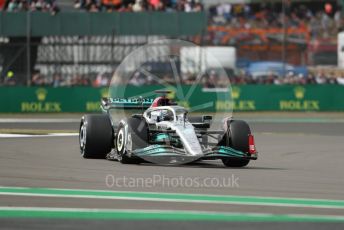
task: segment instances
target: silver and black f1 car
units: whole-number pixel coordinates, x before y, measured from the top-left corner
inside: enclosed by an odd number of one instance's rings
[[[101,108],[104,114],[98,114],[86,115],[82,117],[80,125],[79,139],[81,154],[84,158],[106,158],[112,160],[117,160],[124,164],[137,164],[145,162],[168,164],[188,163],[203,160],[212,160],[221,159],[224,164],[229,167],[242,167],[247,165],[249,161],[258,159],[253,136],[247,123],[243,121],[227,118],[223,120],[223,128],[220,130],[210,130],[210,125],[212,121],[212,116],[205,115],[197,117],[188,116],[188,110],[178,105],[166,97],[167,91],[156,91],[163,95],[153,99],[134,98],[130,99],[103,98],[101,102]],[[129,117],[117,121],[112,118],[110,111],[118,109],[139,109],[143,109],[141,114],[133,114]]]

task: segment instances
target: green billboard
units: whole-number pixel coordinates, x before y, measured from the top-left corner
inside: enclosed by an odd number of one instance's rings
[[[235,111],[344,111],[344,86],[338,85],[307,85],[303,86],[295,85],[286,85],[282,86],[268,85],[242,85],[238,86],[232,86],[230,94],[213,89],[205,89],[201,87],[195,87],[192,96],[187,100],[179,100],[175,92],[169,96],[179,101],[181,105],[191,108],[198,108],[202,111],[228,111],[231,107]],[[0,112],[7,113],[46,113],[75,112],[99,112],[100,98],[108,96],[108,88],[78,87],[62,87],[58,88],[46,87],[0,87]],[[153,91],[160,88],[156,86],[147,86],[143,87],[127,86],[124,93],[125,97],[140,95],[143,92]],[[185,96],[192,86],[183,86],[182,90]],[[209,106],[201,107],[208,102]],[[153,93],[150,97],[154,97]]]

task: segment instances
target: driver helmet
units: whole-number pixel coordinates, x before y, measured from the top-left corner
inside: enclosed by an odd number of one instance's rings
[[[172,121],[173,119],[173,113],[170,111],[166,110],[162,110],[160,114],[159,119],[161,121]]]

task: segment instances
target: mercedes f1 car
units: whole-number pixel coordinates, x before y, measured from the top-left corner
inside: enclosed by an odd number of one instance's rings
[[[188,116],[188,110],[183,107],[179,106],[174,102],[166,97],[167,91],[156,91],[163,95],[153,99],[133,98],[129,99],[109,98],[103,98],[101,101],[101,108],[104,114],[94,114],[82,116],[79,133],[79,139],[81,155],[85,158],[105,158],[111,160],[117,160],[124,164],[137,164],[147,162],[163,164],[181,164],[204,160],[212,160],[221,159],[225,166],[232,167],[244,167],[250,162],[248,161],[257,159],[257,153],[254,142],[254,138],[247,123],[241,120],[234,120],[231,118],[224,118],[221,130],[211,130],[212,116],[205,115],[196,117]],[[132,114],[128,117],[120,120],[114,120],[111,115],[110,111],[118,109],[141,109],[143,113],[137,114]]]

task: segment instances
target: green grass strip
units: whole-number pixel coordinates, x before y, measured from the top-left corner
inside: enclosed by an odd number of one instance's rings
[[[272,197],[245,196],[223,195],[184,194],[140,192],[112,191],[92,190],[66,189],[40,188],[29,188],[7,187],[0,187],[0,194],[11,195],[36,196],[68,197],[83,198],[81,197],[100,199],[118,199],[139,200],[160,201],[183,202],[208,203],[228,203],[235,204],[258,205],[281,206],[309,207],[322,208],[331,208],[344,209],[344,200],[313,199],[292,198]]]
[[[71,209],[49,210],[49,208],[33,208],[33,210],[28,210],[31,208],[20,209],[22,208],[14,208],[11,210],[6,209],[2,210],[0,206],[0,218],[41,218],[64,219],[93,219],[116,220],[152,220],[175,221],[219,221],[242,222],[344,222],[344,216],[297,215],[285,215],[242,213],[224,213],[204,212],[174,211],[169,211],[131,210],[132,211],[124,210],[125,211],[117,210],[102,210],[97,209],[93,210],[91,209],[77,210]]]

